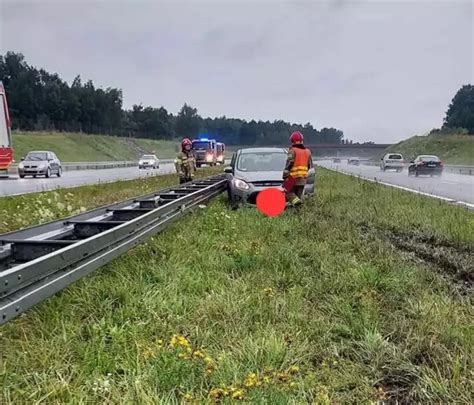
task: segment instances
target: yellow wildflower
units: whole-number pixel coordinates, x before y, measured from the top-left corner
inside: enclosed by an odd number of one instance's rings
[[[189,393],[187,393],[183,395],[183,399],[186,401],[193,401],[194,399],[193,395]]]
[[[190,343],[188,339],[185,337],[181,335],[173,335],[170,341],[170,346],[175,348],[177,347],[181,347],[186,348],[190,347]]]
[[[263,290],[266,295],[270,297],[273,297],[275,294],[275,292],[273,288],[268,287]]]
[[[214,388],[209,391],[209,396],[212,400],[217,401],[221,399],[225,394],[224,390],[220,388]]]
[[[292,380],[289,384],[289,387],[293,389],[297,387],[297,383],[293,381]]]
[[[239,390],[234,391],[232,395],[232,399],[238,400],[242,400],[244,396],[244,390],[237,389]]]
[[[245,387],[250,388],[254,387],[259,383],[257,375],[254,373],[249,373],[244,382]]]
[[[300,368],[299,366],[295,365],[294,365],[290,367],[288,371],[291,374],[295,374],[299,372]]]
[[[204,358],[205,356],[203,352],[199,350],[197,350],[193,353],[193,357],[196,358]]]

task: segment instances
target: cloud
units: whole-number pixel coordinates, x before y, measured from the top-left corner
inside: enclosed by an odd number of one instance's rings
[[[318,127],[331,126],[343,129],[354,140],[395,141],[440,125],[450,100],[461,85],[473,81],[473,5],[469,0],[436,1],[355,1],[351,0],[311,1],[228,0],[216,1],[77,1],[22,1],[4,0],[0,5],[0,51],[22,51],[29,63],[56,72],[70,82],[78,73],[85,79],[92,79],[98,85],[123,88],[125,106],[140,103],[164,107],[176,113],[184,102],[194,104],[204,116],[231,116],[249,119],[283,119],[294,122],[311,122]]]

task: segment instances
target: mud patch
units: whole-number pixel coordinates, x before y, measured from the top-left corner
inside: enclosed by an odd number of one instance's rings
[[[451,241],[445,240],[433,235],[428,235],[414,232],[412,233],[405,232],[395,229],[388,229],[377,229],[375,232],[379,238],[385,239],[398,250],[406,253],[412,259],[431,266],[444,278],[455,284],[459,292],[463,295],[473,296],[474,290],[474,247],[465,245],[456,244]],[[363,224],[362,229],[364,233],[368,231],[367,224]]]

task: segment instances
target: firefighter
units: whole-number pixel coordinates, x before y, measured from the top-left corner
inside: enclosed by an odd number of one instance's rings
[[[179,178],[180,184],[188,182],[193,180],[196,169],[196,163],[193,151],[192,150],[192,143],[190,139],[184,138],[181,143],[181,152],[177,156],[175,160],[175,165]]]
[[[304,190],[307,179],[311,161],[311,151],[303,145],[304,138],[301,132],[295,130],[290,137],[291,147],[289,148],[287,160],[284,172],[283,173],[284,184],[290,184],[288,188],[286,188],[286,199],[294,206],[300,206],[303,202],[303,198]]]

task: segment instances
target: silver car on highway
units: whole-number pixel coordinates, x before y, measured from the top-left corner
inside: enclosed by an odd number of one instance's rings
[[[23,178],[28,175],[35,177],[39,176],[44,176],[48,178],[54,175],[61,177],[62,173],[62,166],[60,161],[54,152],[50,151],[31,151],[22,159],[18,167],[18,173],[20,178]]]
[[[260,148],[246,148],[238,150],[233,154],[230,166],[225,168],[228,184],[228,195],[232,207],[236,208],[240,205],[255,205],[257,196],[259,192],[267,188],[278,188],[282,190],[282,185],[283,181],[282,177],[285,166],[288,151],[284,148],[262,147]],[[310,194],[314,193],[315,185],[315,170],[312,161],[305,190],[305,194]]]

